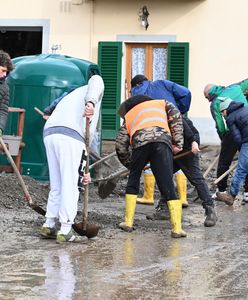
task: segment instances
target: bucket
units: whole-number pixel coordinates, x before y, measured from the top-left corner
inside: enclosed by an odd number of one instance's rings
[[[4,135],[2,137],[5,144],[7,144],[8,149],[11,155],[14,156],[18,155],[19,150],[20,148],[21,140],[21,136]]]

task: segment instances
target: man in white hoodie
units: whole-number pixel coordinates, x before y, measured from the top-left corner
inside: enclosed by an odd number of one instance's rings
[[[97,125],[99,117],[101,102],[104,90],[104,84],[102,78],[98,75],[93,75],[90,79],[87,85],[78,88],[74,90],[59,101],[49,117],[44,127],[44,141],[47,157],[49,170],[50,184],[50,191],[47,205],[46,220],[41,229],[40,234],[46,238],[56,238],[56,242],[79,242],[86,239],[73,230],[72,225],[76,216],[79,194],[83,187],[83,184],[87,184],[90,180],[90,176],[84,172],[86,163],[85,131],[86,122],[86,118],[91,118],[90,129],[90,142],[92,141]],[[55,223],[57,218],[61,224],[60,231],[56,232]]]

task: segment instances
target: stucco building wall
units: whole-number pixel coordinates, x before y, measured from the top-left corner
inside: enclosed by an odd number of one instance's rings
[[[20,23],[25,24],[29,20],[46,21],[48,25],[46,40],[47,46],[44,51],[50,52],[53,44],[61,45],[60,53],[91,60],[97,63],[97,46],[99,41],[116,41],[118,35],[137,35],[152,36],[171,35],[175,36],[177,42],[190,42],[189,75],[189,87],[193,94],[191,110],[189,116],[199,124],[204,123],[200,125],[204,141],[214,143],[218,141],[214,126],[209,109],[209,103],[204,99],[202,91],[205,85],[210,82],[222,85],[227,85],[241,80],[247,77],[247,63],[248,43],[246,39],[246,28],[245,23],[248,7],[247,0],[147,0],[147,2],[130,0],[121,1],[111,0],[82,0],[80,5],[73,5],[71,1],[47,0],[10,0],[1,2],[0,19],[0,27],[5,23],[11,24]],[[149,16],[149,26],[147,31],[139,25],[138,12],[144,4],[148,6]]]

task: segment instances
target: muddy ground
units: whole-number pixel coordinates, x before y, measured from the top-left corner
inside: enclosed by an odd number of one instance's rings
[[[185,241],[175,242],[170,237],[170,221],[148,221],[145,215],[153,212],[154,207],[149,206],[137,205],[135,220],[135,231],[131,234],[125,233],[118,228],[118,223],[123,220],[124,206],[124,198],[126,178],[119,181],[116,188],[110,196],[103,200],[99,197],[97,185],[90,184],[89,207],[89,223],[100,224],[101,228],[96,239],[89,241],[82,246],[76,245],[58,245],[52,241],[43,241],[37,233],[44,220],[44,218],[27,206],[22,190],[14,174],[0,173],[0,180],[0,263],[2,267],[2,272],[0,282],[0,299],[166,299],[183,299],[198,296],[193,299],[215,299],[210,297],[225,295],[225,291],[216,290],[211,292],[203,290],[203,285],[195,279],[195,284],[202,290],[200,294],[193,289],[187,290],[185,295],[178,285],[176,295],[170,284],[166,290],[160,287],[169,283],[163,279],[162,273],[168,272],[168,258],[169,268],[176,269],[168,275],[179,276],[172,273],[179,270],[177,265],[170,266],[170,257],[180,256],[179,245],[188,251],[185,268],[182,273],[192,272],[192,265],[189,259],[194,248],[198,251],[195,257],[205,256],[208,250],[203,241],[213,244],[211,250],[221,244],[221,248],[226,249],[226,240],[212,242],[208,234],[214,232],[214,239],[221,237],[226,226],[224,210],[230,212],[224,203],[217,203],[217,209],[219,217],[217,226],[213,229],[204,229],[204,213],[199,200],[195,200],[197,195],[193,187],[188,182],[188,195],[189,207],[183,210],[183,225],[189,236]],[[49,182],[39,182],[29,177],[23,176],[24,180],[35,203],[45,209],[49,188]],[[210,147],[205,151],[201,153],[201,166],[204,173],[219,151],[219,147]],[[206,178],[211,192],[216,191],[213,183],[216,174],[215,167]],[[159,271],[153,279],[152,284],[153,288],[147,290],[144,281],[150,282],[146,276],[148,272],[154,273],[154,268]],[[62,258],[65,268],[64,273],[69,275],[69,280],[56,276],[62,272],[59,262]],[[55,289],[52,296],[49,287],[60,287],[61,281],[69,284],[65,292],[64,287]],[[82,217],[81,210],[82,206],[80,201],[77,221],[81,221]],[[164,248],[176,250],[173,254],[167,253],[168,257],[164,257],[166,252]],[[159,194],[156,188],[155,199],[159,200]],[[144,191],[142,180],[140,194]],[[198,263],[199,270],[203,267],[202,263]],[[195,278],[202,276],[197,273]],[[204,268],[202,272],[205,280]],[[234,206],[241,207],[240,203]],[[157,286],[161,288],[156,291]]]
[[[9,228],[14,228],[13,233],[18,232],[19,237],[19,232],[23,231],[23,225],[30,224],[37,228],[43,223],[44,218],[32,210],[28,207],[20,185],[15,174],[0,173],[0,206],[2,217],[0,220],[0,232],[6,232],[6,223]],[[101,199],[98,194],[98,188],[97,184],[90,184],[89,195],[89,221],[102,226],[98,237],[105,237],[114,233],[117,228],[118,223],[122,220],[123,212],[122,208],[124,203],[125,187],[127,181],[127,177],[123,177],[117,184],[113,192],[106,199]],[[45,182],[37,181],[27,176],[23,176],[24,181],[33,200],[34,203],[46,210],[46,204],[49,191],[49,182]],[[201,154],[201,167],[204,172],[218,152],[218,147],[210,147]],[[188,183],[188,195],[189,201],[193,204],[192,208],[196,213],[195,208],[201,207],[200,200],[194,201],[197,195],[193,187]],[[139,231],[153,230],[152,224],[137,219],[136,226]],[[208,174],[207,179],[210,190],[214,191],[216,187],[212,184],[215,178],[215,168]],[[77,220],[80,221],[82,216],[81,212],[82,200],[80,200],[78,210]],[[143,178],[141,178],[140,195],[143,195]],[[159,200],[159,193],[156,186],[155,193],[155,199]],[[190,222],[195,222],[194,218],[198,219],[198,214],[194,213]],[[158,230],[158,224],[155,224],[154,229]],[[144,211],[146,206],[140,206]],[[115,213],[110,213],[113,208]],[[189,207],[188,211],[192,209]],[[118,207],[118,213],[116,210]],[[15,228],[19,226],[21,228]]]

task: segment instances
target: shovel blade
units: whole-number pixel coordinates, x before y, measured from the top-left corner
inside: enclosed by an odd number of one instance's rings
[[[39,206],[34,204],[30,204],[29,206],[35,211],[40,214],[40,215],[45,216],[46,212],[44,209]]]
[[[105,181],[99,183],[98,188],[98,193],[101,199],[104,199],[108,197],[114,190],[116,186],[116,179],[111,179],[113,180],[108,180],[107,182],[103,182]]]
[[[86,228],[86,230],[84,230],[84,226],[83,222],[79,222],[81,223],[74,223],[72,226],[75,231],[80,235],[82,236],[86,236],[88,238],[92,238],[98,235],[98,234],[100,227],[100,226],[93,224],[91,224],[87,223]]]

